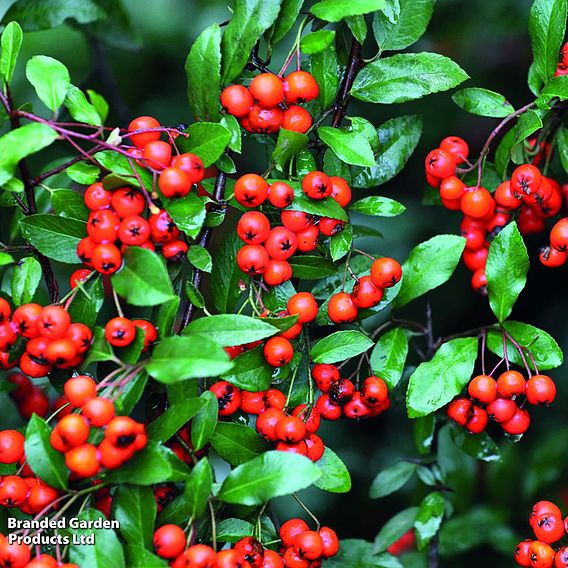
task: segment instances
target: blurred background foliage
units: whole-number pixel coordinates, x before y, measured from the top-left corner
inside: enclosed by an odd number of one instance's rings
[[[69,67],[75,84],[101,92],[112,104],[108,124],[126,125],[132,117],[149,113],[168,126],[189,121],[184,61],[191,44],[204,27],[231,17],[226,0],[20,0],[15,2],[0,1],[2,23],[17,19],[30,34],[26,34],[20,61],[41,53],[59,59]],[[512,549],[520,537],[529,537],[528,514],[534,501],[544,498],[560,501],[563,492],[568,500],[568,416],[568,389],[563,366],[552,373],[559,388],[559,396],[551,409],[535,409],[533,424],[521,443],[513,445],[495,432],[503,456],[500,462],[480,463],[464,455],[444,432],[439,440],[439,459],[448,472],[447,484],[453,492],[454,518],[441,533],[441,566],[477,566],[479,561],[488,561],[492,567],[512,566]],[[531,57],[526,23],[530,0],[439,0],[427,33],[411,50],[440,52],[458,62],[472,77],[464,86],[480,86],[503,93],[516,108],[532,99],[525,80]],[[321,436],[346,462],[353,476],[353,490],[347,495],[333,495],[313,489],[305,498],[323,523],[334,527],[342,538],[362,538],[372,541],[386,521],[404,508],[417,505],[429,489],[421,483],[411,482],[395,495],[379,500],[368,499],[369,487],[376,473],[403,457],[416,458],[411,425],[405,415],[403,403],[374,421],[327,423]],[[475,157],[497,120],[470,116],[453,105],[448,92],[403,105],[369,105],[353,100],[348,115],[367,117],[376,127],[390,117],[418,113],[424,117],[424,132],[417,150],[405,170],[392,181],[369,192],[393,197],[406,205],[407,211],[401,218],[369,221],[384,234],[384,238],[365,239],[366,250],[405,259],[412,246],[436,234],[458,232],[459,215],[421,202],[424,189],[423,157],[444,137],[453,133],[467,139]],[[513,318],[548,330],[567,352],[566,305],[566,273],[562,270],[547,272],[536,259],[538,246],[544,244],[544,234],[528,242],[533,263],[528,284],[513,313]],[[435,334],[446,335],[493,322],[487,300],[471,291],[468,272],[461,266],[450,282],[430,294]],[[237,161],[238,172],[263,172],[266,166],[262,153],[250,148]],[[12,87],[19,105],[34,99],[20,64]],[[422,298],[404,309],[400,316],[424,322],[427,303]],[[274,504],[275,516],[285,518],[301,513],[290,499],[281,499]],[[8,398],[2,397],[3,427],[17,422]],[[285,40],[274,54],[272,69],[278,71],[290,43]],[[402,559],[406,567],[419,568],[426,565],[423,557],[411,553]],[[368,58],[377,50],[370,33],[363,51]],[[40,20],[56,28],[36,31]],[[2,228],[6,231],[6,209],[2,211]]]

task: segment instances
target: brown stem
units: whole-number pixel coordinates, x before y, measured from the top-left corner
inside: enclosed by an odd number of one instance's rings
[[[351,89],[358,73],[363,66],[363,62],[361,56],[361,45],[357,40],[353,39],[347,66],[335,103],[335,109],[332,122],[332,126],[336,128],[340,126],[342,121],[345,116],[349,99]]]
[[[227,177],[225,173],[219,170],[215,182],[213,194],[213,199],[218,203],[223,200],[226,181]],[[180,326],[179,331],[180,332],[190,323],[194,315],[195,307],[189,300],[185,307]],[[210,241],[213,229],[212,227],[208,227],[203,232],[198,242],[198,245],[206,249]],[[200,290],[202,282],[203,272],[195,267],[192,283],[198,291]]]
[[[24,185],[27,207],[23,214],[30,215],[37,213],[37,206],[34,187],[31,181],[31,176],[25,158],[19,162],[18,166]],[[52,303],[58,302],[60,297],[59,286],[49,259],[37,250],[37,257],[42,269],[50,297]],[[12,110],[13,106],[9,93],[7,99],[10,110],[9,114],[11,129],[14,130],[21,126],[18,114]]]

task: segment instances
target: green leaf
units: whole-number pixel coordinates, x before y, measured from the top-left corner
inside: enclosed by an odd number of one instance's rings
[[[278,135],[276,146],[272,154],[272,158],[277,166],[282,169],[289,160],[307,145],[308,141],[308,138],[305,134],[281,128]]]
[[[543,124],[542,120],[537,111],[532,110],[528,110],[520,116],[515,128],[516,139],[516,143],[521,142],[541,128],[542,128]]]
[[[171,201],[166,205],[166,209],[177,227],[192,238],[196,238],[202,229],[206,216],[206,206],[207,198],[198,196],[197,194],[192,192],[185,196]]]
[[[554,77],[549,80],[541,91],[536,101],[537,106],[542,109],[546,110],[552,101],[556,99],[565,100],[568,98],[568,77],[564,76],[557,77]]]
[[[311,358],[314,363],[333,363],[354,357],[363,353],[373,346],[373,342],[367,335],[355,330],[335,332],[320,340],[313,345],[311,352]]]
[[[207,273],[211,272],[212,266],[212,261],[210,253],[205,248],[198,245],[193,245],[189,247],[187,255],[189,262],[195,267],[202,271]]]
[[[465,238],[453,235],[438,235],[416,246],[411,252],[407,260],[403,265],[403,272],[404,276],[401,289],[397,297],[393,303],[396,308],[401,307],[418,297],[443,284],[451,277],[460,259],[465,246]]]
[[[310,11],[313,15],[322,20],[330,22],[337,22],[347,17],[364,14],[380,10],[385,6],[385,0],[357,0],[357,3],[350,0],[323,0],[313,5]]]
[[[188,280],[185,285],[185,292],[188,299],[194,306],[198,308],[202,308],[205,306],[205,302],[204,298],[202,294],[193,283]],[[177,313],[177,307],[176,310]]]
[[[180,481],[186,478],[188,474],[187,466],[174,454],[172,450],[153,441],[149,441],[145,449],[135,454],[133,458],[127,462],[119,469],[111,471],[106,478],[109,483],[114,484],[128,483],[136,485],[149,486],[159,483]]]
[[[353,36],[359,43],[363,44],[366,38],[367,34],[367,23],[364,15],[357,15],[346,18],[345,21],[350,29]]]
[[[531,7],[529,17],[529,31],[532,47],[535,73],[539,76],[544,84],[553,76],[557,68],[558,56],[566,28],[567,10],[566,0],[535,0]]]
[[[164,559],[162,559],[140,546],[129,544],[124,549],[126,557],[127,565],[130,568],[166,568],[169,566]]]
[[[137,545],[142,544],[147,548],[151,548],[156,514],[156,502],[152,488],[146,487],[129,485],[127,484],[118,487],[113,497],[114,518],[120,523],[120,533],[127,543]]]
[[[9,254],[8,253],[0,252],[0,267],[6,266],[14,263],[15,261],[13,257]]]
[[[163,442],[168,440],[175,435],[175,433],[192,419],[203,405],[203,400],[195,396],[196,397],[186,398],[172,403],[169,408],[148,425],[147,430],[148,438],[157,442]]]
[[[408,352],[408,339],[403,329],[398,327],[389,331],[380,337],[372,351],[370,361],[373,372],[385,381],[390,389],[395,388],[402,376]]]
[[[303,0],[282,0],[280,12],[274,24],[272,36],[272,42],[276,43],[285,37],[295,24],[303,4]]]
[[[231,136],[231,140],[229,144],[229,148],[237,153],[241,153],[242,143],[241,128],[237,119],[233,115],[227,114],[221,118],[220,123],[230,132]]]
[[[405,485],[415,473],[417,468],[417,464],[405,461],[400,461],[392,466],[380,472],[373,481],[370,490],[370,498],[375,499],[380,498],[391,494],[397,491]]]
[[[311,55],[318,53],[327,48],[332,44],[335,38],[335,30],[320,30],[313,32],[301,37],[300,48],[303,53],[307,55]]]
[[[274,369],[267,364],[261,349],[256,349],[240,354],[234,361],[234,366],[230,373],[223,373],[223,379],[242,389],[254,392],[265,390],[269,388],[272,381]]]
[[[351,476],[345,464],[330,448],[326,447],[323,456],[316,462],[316,466],[321,470],[322,474],[314,483],[315,486],[322,490],[334,493],[345,493],[351,491]]]
[[[42,269],[40,264],[34,257],[27,257],[18,262],[14,267],[12,272],[11,285],[12,299],[16,307],[23,304],[30,303],[33,299],[42,277]]]
[[[201,517],[205,511],[212,489],[214,478],[213,471],[209,463],[207,458],[202,458],[194,467],[185,482],[184,492],[170,503],[166,507],[160,515],[160,524],[164,524],[171,523],[181,525],[187,522],[187,518],[197,519]]]
[[[123,387],[122,387],[120,395],[114,401],[117,414],[123,415],[127,415],[131,413],[135,406],[142,396],[148,380],[148,375],[142,371],[136,375]],[[109,395],[111,393],[105,391],[105,395]]]
[[[431,414],[417,419],[413,422],[413,435],[415,444],[418,451],[421,455],[426,455],[430,452],[434,439],[436,420],[436,414]]]
[[[332,261],[336,262],[348,254],[351,249],[353,240],[353,229],[351,224],[347,224],[341,231],[330,238],[330,254]]]
[[[224,32],[221,45],[222,57],[222,85],[232,81],[241,73],[249,58],[251,51],[262,34],[275,22],[280,10],[281,0],[275,0],[268,2],[261,0],[236,0],[232,17]]]
[[[120,296],[124,298],[129,304],[137,306],[152,306],[161,304],[172,299],[174,293],[163,258],[154,252],[140,247],[128,247],[124,254],[124,262],[122,268],[111,277],[113,287]]]
[[[514,108],[504,96],[496,92],[481,88],[467,88],[456,92],[452,98],[456,105],[468,112],[475,115],[488,117],[503,118],[514,112]]]
[[[63,455],[57,451],[51,446],[50,439],[51,430],[45,421],[35,414],[33,414],[26,428],[24,449],[28,464],[34,473],[47,484],[58,489],[66,489],[68,480],[69,472],[65,465],[65,459]]]
[[[90,545],[82,544],[71,544],[69,548],[69,560],[82,568],[125,568],[125,564],[124,553],[116,532],[112,529],[80,528],[72,530],[74,535],[78,537],[94,537],[94,544]],[[93,521],[101,519],[107,520],[104,514],[94,509],[87,509],[78,515],[77,519],[80,521]]]
[[[417,41],[425,32],[433,12],[435,0],[400,0],[397,11],[385,10],[375,13],[373,21],[373,30],[377,43],[382,50],[392,51],[405,49]]]
[[[36,153],[53,143],[57,137],[57,133],[51,127],[37,123],[31,123],[18,128],[7,133],[0,137],[0,185],[4,186],[13,176],[16,167],[19,162],[26,157]]]
[[[231,518],[224,519],[217,525],[217,538],[222,542],[236,542],[247,536],[253,534],[254,526],[250,523],[241,519]]]
[[[327,49],[310,57],[310,66],[311,72],[318,84],[319,88],[318,101],[323,109],[328,109],[335,99],[337,93],[339,82],[339,77],[337,55],[334,46],[331,46]]]
[[[185,63],[185,68],[187,79],[187,94],[190,108],[196,121],[217,121],[219,117],[221,82],[221,31],[219,25],[214,24],[204,29],[195,41],[190,50]]]
[[[439,530],[444,515],[445,503],[444,497],[441,493],[436,491],[429,494],[424,498],[419,508],[414,525],[416,532],[417,548],[422,551]]]
[[[447,90],[457,86],[469,77],[461,67],[447,57],[438,54],[422,52],[399,54],[386,58],[376,60],[364,67],[355,80],[353,88],[351,92],[354,97],[367,102],[387,104],[394,103],[401,103],[421,98],[429,94]]]
[[[382,217],[393,217],[402,214],[406,209],[406,207],[397,201],[386,197],[378,196],[372,196],[358,200],[351,205],[350,204],[349,211],[356,211],[366,215]]]
[[[23,33],[19,24],[15,21],[11,21],[6,26],[2,33],[1,40],[0,73],[5,83],[10,84],[16,64],[17,59],[21,46],[23,38]]]
[[[203,165],[207,167],[216,162],[223,153],[231,139],[231,133],[223,126],[217,123],[205,122],[191,124],[186,130],[188,137],[179,137],[177,143],[181,152],[190,152],[195,154],[203,160]]]
[[[209,440],[215,429],[217,423],[219,407],[217,399],[213,393],[209,391],[204,391],[200,397],[202,401],[202,405],[192,421],[191,430],[191,439],[194,451],[200,451]]]
[[[409,418],[421,417],[436,411],[452,400],[470,380],[477,356],[478,338],[460,338],[446,342],[440,347],[431,360],[420,364],[410,377],[407,393],[406,404]]]
[[[39,55],[33,57],[27,62],[26,69],[26,76],[28,80],[34,88],[39,98],[48,108],[54,112],[62,105],[64,101],[70,86],[70,79],[69,72],[66,66],[57,60],[47,56]]]
[[[261,318],[254,318],[246,315],[228,314],[221,314],[200,318],[192,321],[184,330],[184,335],[190,335],[199,334],[207,337],[222,346],[227,346],[240,345],[245,343],[249,343],[269,337],[276,334],[279,330],[271,324],[267,323]]]
[[[530,350],[534,358],[539,370],[549,370],[560,366],[563,362],[563,354],[557,342],[545,331],[531,325],[515,321],[506,321],[502,324],[505,329],[522,347]],[[503,338],[501,332],[490,330],[487,337],[487,347],[494,353],[500,357],[503,357]],[[508,357],[509,361],[523,367],[523,361],[515,347],[508,341],[507,348]]]
[[[51,195],[53,210],[59,215],[63,217],[76,219],[85,222],[87,221],[90,213],[89,209],[86,207],[83,196],[77,192],[69,189],[56,189]]]
[[[560,127],[558,131],[557,138],[557,144],[558,152],[562,166],[565,172],[568,172],[568,129],[564,127]]]
[[[40,252],[49,258],[63,263],[74,264],[79,262],[76,250],[79,241],[86,236],[86,222],[74,219],[67,219],[53,215],[43,214],[26,216],[18,221],[24,238]]]
[[[462,451],[478,460],[486,462],[499,462],[501,459],[500,449],[486,431],[480,434],[472,435],[461,428],[451,428],[450,433],[453,441]]]
[[[311,280],[323,278],[337,273],[337,266],[329,260],[320,256],[305,254],[307,255],[295,255],[289,259],[290,264],[292,268],[294,277],[302,279]]]
[[[113,360],[113,353],[112,349],[104,337],[104,328],[98,326],[93,329],[93,340],[84,363],[86,367],[94,362],[109,361]]]
[[[213,266],[211,274],[211,289],[213,302],[216,308],[220,312],[232,312],[242,292],[239,288],[239,280],[247,281],[247,277],[238,267],[236,261],[236,255],[242,244],[235,231],[231,231],[213,254]]]
[[[318,134],[323,143],[327,145],[337,156],[341,160],[349,164],[367,167],[371,167],[375,165],[375,161],[373,151],[367,139],[362,134],[351,131],[346,131],[327,126],[323,126],[318,129]]]
[[[211,446],[220,457],[231,465],[236,466],[247,462],[267,451],[271,446],[262,438],[257,433],[254,429],[244,425],[231,422],[218,422],[214,432],[210,439]]]
[[[414,526],[418,510],[417,506],[402,511],[390,519],[382,528],[375,539],[374,546],[375,553],[384,551],[393,543]]]
[[[287,181],[287,183],[292,186],[294,190],[294,200],[286,209],[301,211],[315,215],[341,220],[348,222],[349,218],[343,209],[333,198],[329,197],[319,200],[314,200],[307,197],[301,189],[300,185],[296,182]],[[276,180],[268,180],[269,184]]]
[[[276,451],[269,451],[235,468],[225,479],[220,489],[218,496],[221,501],[228,503],[246,505],[257,505],[262,504],[276,497],[290,494],[307,487],[316,481],[321,475],[321,471],[306,456]]]
[[[72,118],[79,122],[97,126],[102,125],[102,120],[96,109],[87,99],[84,93],[77,87],[73,85],[69,85],[66,97],[65,98],[64,103]]]
[[[510,314],[515,303],[526,282],[526,277],[530,264],[527,250],[522,237],[515,222],[507,225],[493,240],[490,246],[485,271],[487,278],[487,290],[491,309],[500,322],[504,321]]]
[[[87,94],[90,102],[93,106],[97,112],[103,123],[104,123],[108,116],[109,106],[107,102],[103,96],[96,92],[90,89],[86,89]]]
[[[202,336],[176,336],[167,338],[159,343],[154,349],[151,359],[146,366],[147,372],[157,381],[167,384],[194,378],[212,376],[217,376],[230,370],[233,366],[223,348],[216,343]]]
[[[418,115],[410,115],[390,119],[376,129],[379,140],[379,148],[372,168],[362,168],[352,167],[352,186],[360,188],[371,188],[382,184],[396,176],[403,168],[416,149],[422,133],[422,118]]]

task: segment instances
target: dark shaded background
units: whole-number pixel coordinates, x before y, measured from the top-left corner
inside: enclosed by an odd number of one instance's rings
[[[184,61],[190,45],[201,30],[212,22],[221,22],[230,17],[223,0],[161,0],[157,2],[125,0],[141,49],[129,51],[92,44],[82,32],[67,26],[26,35],[21,60],[39,53],[54,56],[69,66],[74,83],[100,91],[112,103],[109,122],[125,126],[131,117],[146,113],[156,116],[165,125],[189,121],[185,87]],[[513,445],[495,431],[504,455],[502,463],[483,466],[460,454],[445,439],[440,442],[440,451],[449,470],[448,485],[456,491],[452,496],[457,515],[479,507],[492,510],[502,523],[490,528],[486,540],[492,542],[460,556],[442,558],[441,566],[477,566],[480,560],[494,567],[511,566],[514,562],[496,549],[511,553],[515,541],[511,529],[524,538],[529,536],[527,517],[533,502],[541,498],[558,498],[563,487],[567,463],[568,431],[566,408],[568,397],[563,367],[552,373],[559,387],[559,397],[552,408],[533,411],[533,425],[521,444]],[[441,52],[458,62],[472,77],[466,85],[486,87],[503,93],[516,108],[529,102],[531,95],[526,85],[526,74],[531,58],[526,23],[530,3],[526,0],[439,0],[428,33],[412,50]],[[324,523],[332,525],[343,538],[364,538],[372,540],[386,520],[406,506],[416,505],[427,491],[422,484],[410,484],[395,496],[376,501],[368,499],[369,486],[376,473],[401,457],[416,457],[409,421],[405,417],[403,404],[399,404],[383,418],[365,423],[335,423],[324,426],[323,438],[346,462],[353,475],[353,490],[350,494],[334,496],[313,489],[305,498]],[[415,103],[389,106],[369,105],[353,101],[348,114],[364,116],[377,125],[390,117],[420,112],[424,118],[424,132],[420,145],[405,171],[391,182],[371,192],[398,199],[409,208],[403,217],[375,221],[385,238],[365,241],[365,249],[404,259],[414,245],[438,233],[456,232],[460,218],[454,213],[420,204],[425,185],[422,164],[424,155],[445,136],[453,133],[468,139],[474,156],[497,121],[469,116],[454,105],[446,92]],[[513,313],[514,318],[547,329],[565,348],[568,338],[565,329],[566,270],[546,271],[536,261],[536,251],[543,238],[528,241],[533,262],[527,287]],[[493,321],[486,299],[469,290],[469,273],[461,266],[451,282],[431,294],[435,334],[447,335]],[[21,104],[33,96],[20,65],[13,89]],[[265,164],[257,162],[258,152],[249,151],[238,160],[239,171],[263,171]],[[424,322],[425,302],[422,298],[403,310],[402,316]],[[277,513],[284,518],[298,512],[287,498],[277,502]],[[415,554],[405,558],[405,566],[421,568],[424,560]],[[280,67],[283,55],[277,51],[273,57],[275,71]],[[474,523],[466,526],[468,531],[481,532],[487,528]],[[375,47],[371,39],[364,47],[370,57]],[[11,404],[2,397],[3,409]],[[288,42],[279,50],[288,51]]]

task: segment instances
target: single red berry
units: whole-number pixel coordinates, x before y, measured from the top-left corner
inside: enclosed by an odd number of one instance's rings
[[[102,274],[109,275],[117,271],[122,266],[122,255],[118,248],[113,244],[99,244],[94,249],[92,256],[92,264],[95,269]]]
[[[136,327],[141,329],[144,333],[144,351],[148,350],[151,345],[158,339],[158,332],[155,326],[150,322],[146,320],[142,319],[136,319],[131,321]]]
[[[240,177],[235,184],[234,191],[234,196],[238,203],[246,207],[256,207],[262,204],[268,197],[269,184],[260,175],[250,173],[252,174],[246,174]]]
[[[93,265],[92,259],[94,251],[97,245],[90,237],[86,237],[78,242],[76,253],[79,258],[86,266],[92,267]]]
[[[145,145],[143,149],[142,156],[145,166],[158,171],[162,170],[170,164],[172,153],[172,149],[169,143],[157,139],[156,141],[152,141]]]
[[[219,416],[227,416],[237,411],[241,402],[241,394],[239,389],[226,381],[218,381],[208,389],[217,397],[219,408]]]
[[[489,214],[494,206],[494,202],[490,193],[486,188],[480,187],[470,187],[472,188],[467,188],[461,200],[460,208],[463,213],[471,218],[478,219],[482,218]]]
[[[438,148],[431,151],[427,156],[425,160],[426,173],[437,178],[442,179],[450,176],[454,174],[456,166],[455,158],[447,151]]]
[[[371,279],[374,285],[380,288],[386,288],[391,287],[398,283],[402,276],[402,268],[396,260],[388,257],[383,257],[374,261],[371,267]]]
[[[450,136],[443,139],[440,144],[440,149],[444,150],[450,154],[455,160],[456,164],[460,164],[467,160],[469,153],[469,147],[467,143],[462,138],[455,136]]]
[[[556,268],[565,264],[568,257],[568,252],[562,252],[552,247],[546,246],[548,247],[544,247],[540,250],[539,259],[543,265],[552,268]]]
[[[79,478],[86,478],[95,476],[99,472],[100,468],[96,447],[90,444],[84,444],[84,445],[76,447],[65,453],[65,461],[68,468]]]
[[[555,550],[548,544],[540,541],[535,541],[530,545],[529,550],[530,566],[533,568],[552,568],[554,563]]]
[[[376,286],[373,282],[371,276],[364,276],[357,280],[353,288],[351,295],[353,302],[357,308],[367,309],[376,306],[381,300],[384,294],[383,289]]]
[[[313,75],[305,71],[298,70],[287,75],[284,81],[284,91],[287,103],[298,103],[307,102],[316,98],[319,93],[319,87]]]
[[[292,256],[297,250],[297,238],[295,233],[285,227],[280,226],[272,229],[269,234],[264,244],[266,250],[271,258],[277,260],[286,260]]]
[[[527,431],[530,425],[530,414],[526,409],[522,409],[518,408],[513,418],[506,422],[501,425],[504,431],[512,435],[518,435],[522,434]]]
[[[532,527],[534,531],[536,538],[540,541],[550,544],[554,543],[561,539],[564,535],[564,524],[561,516],[548,513],[544,513],[534,519]]]
[[[109,208],[111,203],[112,193],[106,190],[101,182],[96,182],[87,188],[84,195],[84,201],[86,206],[92,211]]]
[[[525,394],[526,388],[526,381],[522,374],[517,371],[509,370],[500,375],[497,381],[497,390],[499,395],[505,398],[514,398],[523,394]]]
[[[71,404],[75,407],[80,408],[89,400],[96,397],[96,382],[91,377],[84,375],[80,375],[71,378],[64,383],[64,394]]]
[[[182,169],[175,167],[168,167],[163,169],[158,178],[158,185],[164,197],[170,199],[183,197],[189,193],[192,185],[189,175]]]
[[[7,464],[17,463],[24,455],[24,444],[25,438],[21,433],[15,430],[4,430],[0,432],[0,463]]]
[[[318,241],[319,231],[317,226],[312,226],[307,229],[301,232],[296,233],[297,241],[297,250],[304,252],[308,252],[316,249],[318,245]]]
[[[260,413],[256,422],[256,428],[259,434],[260,434],[269,441],[275,442],[279,439],[276,433],[276,426],[285,416],[284,412],[277,408],[268,408]]]
[[[488,420],[488,416],[487,412],[482,408],[474,405],[473,410],[473,414],[469,421],[466,423],[465,427],[467,431],[473,434],[478,434],[484,431],[487,426]]]
[[[284,208],[288,206],[293,202],[294,196],[294,190],[288,183],[277,181],[270,184],[268,192],[268,201],[274,206],[278,208]]]
[[[487,406],[487,410],[489,417],[499,423],[508,422],[515,414],[517,410],[517,404],[513,400],[500,397],[497,398]]]
[[[443,179],[440,185],[440,197],[444,200],[461,200],[465,193],[466,187],[464,183],[457,177],[452,175]]]
[[[328,236],[333,236],[339,233],[343,230],[345,226],[345,222],[337,219],[322,217],[319,221],[318,226],[319,230],[323,235]]]
[[[237,253],[237,264],[242,271],[250,275],[254,275],[263,274],[267,269],[270,259],[268,252],[263,246],[257,245],[244,245]]]
[[[291,279],[293,273],[292,268],[288,261],[284,260],[278,260],[270,259],[266,268],[263,274],[263,278],[266,284],[273,286],[277,286]],[[300,326],[301,331],[301,324],[296,324]]]
[[[388,397],[388,388],[385,382],[381,377],[371,376],[366,378],[362,386],[361,393],[365,403],[369,406],[375,406],[383,403]]]
[[[17,308],[12,315],[12,324],[16,326],[18,334],[29,339],[35,337],[39,334],[38,323],[38,319],[43,309],[39,304],[33,303],[27,303]]]
[[[114,418],[115,412],[114,404],[108,399],[100,397],[95,397],[87,401],[82,408],[82,414],[89,422],[93,427],[101,427],[105,426]]]
[[[284,111],[283,115],[282,128],[301,133],[306,133],[311,127],[313,122],[311,114],[307,110],[300,106],[296,105],[292,105],[288,109]]]
[[[323,541],[321,536],[315,531],[306,531],[296,536],[294,540],[294,546],[301,557],[310,560],[315,560],[321,557],[323,553]]]
[[[188,244],[184,241],[180,240],[173,240],[166,243],[162,246],[162,254],[166,260],[173,261],[178,261],[182,260],[184,256],[187,252],[189,248]]]
[[[327,175],[320,171],[312,171],[305,175],[302,180],[302,188],[305,194],[312,199],[320,200],[332,194],[332,186],[330,178]]]
[[[114,190],[112,196],[111,206],[121,220],[126,217],[141,215],[144,211],[146,203],[144,198],[141,192],[131,187],[124,187]]]
[[[317,386],[320,391],[325,393],[329,391],[330,385],[341,377],[338,369],[335,365],[329,364],[315,364],[312,370],[312,377],[316,383]]]
[[[319,411],[315,407],[311,407],[311,409],[308,414],[308,405],[302,404],[293,409],[292,415],[301,419],[304,423],[308,434],[313,434],[319,429],[321,420]]]
[[[518,565],[526,568],[530,567],[530,553],[529,555],[530,547],[534,541],[531,540],[525,540],[518,544],[515,549],[514,556],[515,561]]]
[[[363,398],[360,392],[355,392],[351,400],[346,403],[343,407],[343,412],[346,417],[352,419],[360,419],[368,417],[370,413],[370,409]],[[333,392],[333,386],[330,390],[330,393]]]
[[[320,413],[321,417],[327,420],[338,420],[343,414],[341,406],[334,403],[330,398],[329,394],[325,393],[316,400],[316,406],[315,406]]]
[[[108,209],[93,211],[90,215],[87,224],[87,232],[92,241],[98,243],[113,243],[117,238],[117,233],[120,221],[115,212]]]
[[[185,172],[189,178],[190,184],[191,185],[197,184],[203,180],[205,176],[205,169],[202,160],[196,155],[192,153],[183,153],[173,157],[171,161],[171,167],[179,169]]]
[[[284,100],[284,85],[282,80],[277,75],[270,73],[261,73],[253,78],[249,86],[250,93],[255,101],[261,106],[265,108],[270,108],[278,105]]]
[[[251,392],[242,390],[241,395],[240,410],[248,414],[255,414],[257,415],[264,411],[266,406],[265,394],[263,391],[257,392]]]
[[[568,252],[568,218],[563,218],[556,223],[552,229],[550,234],[550,238],[551,246],[557,250],[563,252]]]
[[[351,295],[345,292],[342,292],[333,294],[329,300],[328,307],[328,315],[331,321],[337,324],[354,322],[357,318],[358,314],[358,309],[354,303]]]
[[[491,377],[487,375],[478,375],[471,380],[468,387],[468,392],[471,397],[479,403],[488,404],[495,400],[497,393],[497,385],[495,380]]]
[[[264,344],[264,356],[269,365],[276,367],[287,365],[291,361],[294,354],[294,350],[292,345],[289,340],[281,337],[272,337]]]
[[[512,189],[510,180],[506,180],[498,186],[494,193],[494,197],[497,204],[507,209],[512,210],[518,209],[522,204],[522,200],[521,196],[516,194]]]
[[[318,306],[313,294],[306,292],[299,292],[290,297],[287,303],[287,310],[290,315],[298,315],[298,323],[308,323],[314,321],[318,313]]]
[[[338,380],[333,382],[330,387],[329,392],[329,396],[331,401],[339,405],[343,405],[350,401],[353,397],[355,393],[355,387],[353,383],[348,379],[341,378]]]
[[[240,218],[237,225],[237,233],[242,240],[248,244],[257,245],[264,243],[270,234],[270,223],[267,217],[263,213],[256,211],[251,211],[243,214]]]
[[[178,239],[180,232],[166,210],[160,210],[159,212],[150,216],[149,220],[151,239],[156,243],[166,243],[170,241]]]
[[[331,176],[330,179],[332,186],[331,197],[340,204],[344,208],[350,203],[352,194],[350,187],[344,179],[338,176]]]
[[[150,236],[150,227],[148,222],[143,217],[137,216],[131,216],[123,219],[119,225],[117,234],[122,243],[132,246],[138,246],[149,240]]]
[[[129,133],[140,130],[145,130],[159,128],[160,126],[159,122],[154,118],[149,116],[140,116],[131,121],[128,127],[128,131]],[[152,131],[138,134],[134,134],[130,136],[130,139],[134,145],[140,148],[143,148],[151,142],[159,140],[160,136],[160,131]]]
[[[528,381],[526,385],[526,394],[527,400],[530,404],[548,406],[553,402],[556,396],[556,386],[553,380],[549,376],[540,374],[532,376]]]
[[[292,416],[285,416],[276,424],[275,431],[279,440],[290,444],[299,442],[305,438],[307,430],[306,431],[306,426],[300,418]]]
[[[277,132],[282,126],[284,115],[282,111],[279,107],[265,108],[255,104],[251,108],[247,118],[251,129],[253,132],[261,134],[269,134]]]
[[[136,327],[130,319],[123,317],[115,317],[107,322],[105,326],[104,333],[105,339],[112,345],[118,347],[124,347],[130,345],[134,340],[136,336]]]
[[[46,306],[38,317],[38,327],[40,334],[50,340],[57,339],[64,337],[71,323],[71,319],[67,311],[61,307],[57,306]]]
[[[447,412],[448,413],[448,417],[460,425],[465,427],[465,426],[473,416],[473,403],[468,399],[461,397],[455,399],[449,404]]]
[[[520,196],[529,195],[534,192],[540,187],[542,180],[542,175],[539,169],[530,164],[525,164],[516,168],[511,176],[511,188],[513,192]]]
[[[463,260],[465,265],[469,270],[474,272],[480,269],[484,269],[486,264],[488,253],[488,247],[485,246],[477,250],[473,251],[465,249],[462,255]]]
[[[302,519],[294,518],[283,523],[280,528],[279,533],[280,538],[284,547],[290,547],[294,546],[294,543],[297,536],[309,530],[308,525]]]
[[[536,503],[533,507],[530,514],[529,519],[530,528],[534,528],[537,518],[545,514],[549,514],[555,516],[561,517],[562,515],[561,511],[557,505],[549,501],[543,500]]]
[[[248,113],[254,102],[253,98],[249,90],[245,87],[241,85],[231,85],[223,90],[220,97],[221,103],[226,112],[238,118],[245,117]]]
[[[168,524],[162,526],[155,531],[153,538],[154,547],[156,554],[162,558],[172,559],[177,557],[183,553],[185,549],[186,540],[186,536],[184,532],[179,526],[172,524]]]
[[[92,272],[92,270],[83,268],[84,269],[79,269],[73,272],[70,278],[70,285],[71,289],[75,289],[79,283],[83,283],[90,275]]]

